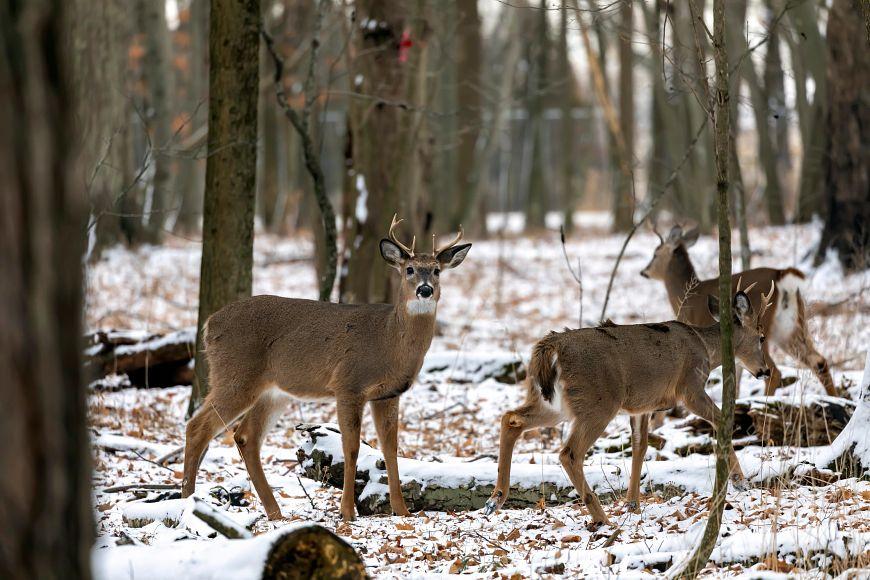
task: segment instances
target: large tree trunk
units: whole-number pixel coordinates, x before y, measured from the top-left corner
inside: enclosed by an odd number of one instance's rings
[[[160,241],[167,218],[167,211],[175,202],[172,186],[172,158],[169,154],[173,139],[172,119],[173,115],[172,98],[171,44],[166,19],[164,2],[149,0],[139,0],[139,13],[142,19],[146,53],[144,57],[144,75],[146,86],[146,99],[148,114],[148,131],[150,135],[150,161],[154,168],[152,181],[147,186],[142,218],[145,238],[154,244]]]
[[[209,127],[205,198],[203,212],[203,249],[202,253],[194,387],[189,408],[190,413],[201,403],[208,390],[208,369],[203,350],[202,330],[208,318],[226,304],[250,295],[252,284],[253,234],[256,175],[259,21],[260,15],[260,0],[212,0],[210,16]]]
[[[85,217],[84,175],[73,172],[73,92],[69,84],[66,2],[59,1],[21,2],[0,1],[0,161],[0,376],[0,436],[6,448],[0,458],[0,577],[12,579],[47,578],[89,579],[89,551],[93,534],[90,452],[87,444],[85,394],[81,373],[82,261]]]
[[[340,287],[341,301],[355,303],[390,302],[391,294],[387,267],[379,257],[378,242],[388,229],[391,218],[395,212],[411,221],[409,198],[401,191],[411,164],[417,162],[416,148],[406,139],[414,124],[408,122],[409,110],[396,104],[406,102],[409,88],[409,51],[420,51],[419,38],[403,44],[402,37],[408,23],[408,8],[405,3],[394,0],[360,0],[356,6],[356,22],[369,22],[375,25],[364,28],[355,25],[352,40],[356,56],[353,63],[354,75],[361,82],[353,87],[354,92],[371,95],[372,99],[353,99],[349,115],[354,173],[352,183],[354,196],[352,223],[347,229],[344,269]],[[420,224],[409,223],[409,231]]]
[[[864,269],[870,265],[870,159],[870,63],[867,59],[868,41],[864,32],[862,14],[859,0],[835,0],[829,13],[827,33],[828,47],[828,101],[826,141],[824,164],[824,191],[827,207],[827,217],[815,261],[820,264],[829,249],[836,251],[843,266],[848,270]]]
[[[544,227],[547,207],[547,194],[549,190],[546,173],[547,163],[544,153],[546,134],[544,122],[545,95],[548,91],[548,70],[549,50],[547,13],[545,0],[541,0],[539,8],[535,13],[538,22],[528,28],[533,29],[532,40],[529,45],[529,67],[527,75],[526,104],[528,119],[525,129],[525,137],[523,147],[523,161],[528,177],[523,183],[525,200],[526,229],[540,229]]]

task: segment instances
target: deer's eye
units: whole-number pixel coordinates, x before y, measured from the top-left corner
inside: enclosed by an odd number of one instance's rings
[[[406,270],[407,274],[409,275],[413,275],[414,273],[414,268],[412,267],[408,267]]]
[[[434,275],[437,276],[441,275],[440,274],[440,269],[436,268],[434,271]]]
[[[764,335],[760,336],[760,343],[763,344],[764,344],[765,340],[766,340],[764,336],[762,336]]]

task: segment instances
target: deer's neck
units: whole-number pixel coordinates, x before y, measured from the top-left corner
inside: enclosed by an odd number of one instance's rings
[[[707,327],[698,327],[690,326],[700,340],[706,353],[706,357],[708,368],[703,370],[705,374],[721,364],[721,335],[718,323]]]
[[[665,279],[665,283],[669,299],[673,310],[678,317],[681,305],[688,295],[697,284],[699,280],[686,249],[682,244],[676,248],[668,265],[668,270]]]
[[[404,357],[417,353],[421,358],[427,352],[433,338],[435,329],[435,316],[436,312],[434,308],[429,312],[414,312],[408,308],[408,301],[400,299],[395,306],[390,321],[391,329],[395,338],[399,356]]]

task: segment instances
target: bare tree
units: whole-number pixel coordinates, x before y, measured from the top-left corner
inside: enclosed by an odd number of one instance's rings
[[[24,2],[4,0],[0,2],[0,132],[0,321],[0,436],[8,448],[0,458],[0,577],[12,579],[43,578],[88,579],[93,528],[90,453],[86,429],[85,388],[81,371],[82,261],[86,211],[84,175],[74,175],[73,91],[69,83],[68,4],[62,1]]]
[[[634,147],[634,85],[633,81],[634,55],[632,41],[634,22],[634,2],[624,2],[620,10],[619,51],[619,121],[623,144],[623,163],[633,164]],[[633,224],[634,203],[632,175],[629,171],[614,171],[613,200],[614,214],[614,231],[627,231]]]
[[[203,213],[203,240],[194,385],[188,411],[192,412],[201,402],[208,390],[208,370],[203,351],[202,331],[209,316],[227,304],[252,293],[253,232],[256,174],[257,109],[259,72],[258,61],[260,0],[211,0],[209,35],[209,123],[205,197]]]

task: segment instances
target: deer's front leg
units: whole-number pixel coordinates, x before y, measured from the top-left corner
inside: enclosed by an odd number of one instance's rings
[[[403,499],[397,461],[397,437],[399,417],[399,397],[371,402],[371,409],[377,432],[380,446],[384,457],[388,480],[390,505],[393,513],[399,516],[409,516],[410,514]]]
[[[363,403],[356,400],[339,400],[337,407],[338,422],[341,432],[344,457],[344,477],[340,511],[343,521],[352,521],[355,517],[355,493],[356,471],[360,442],[360,432]]]

